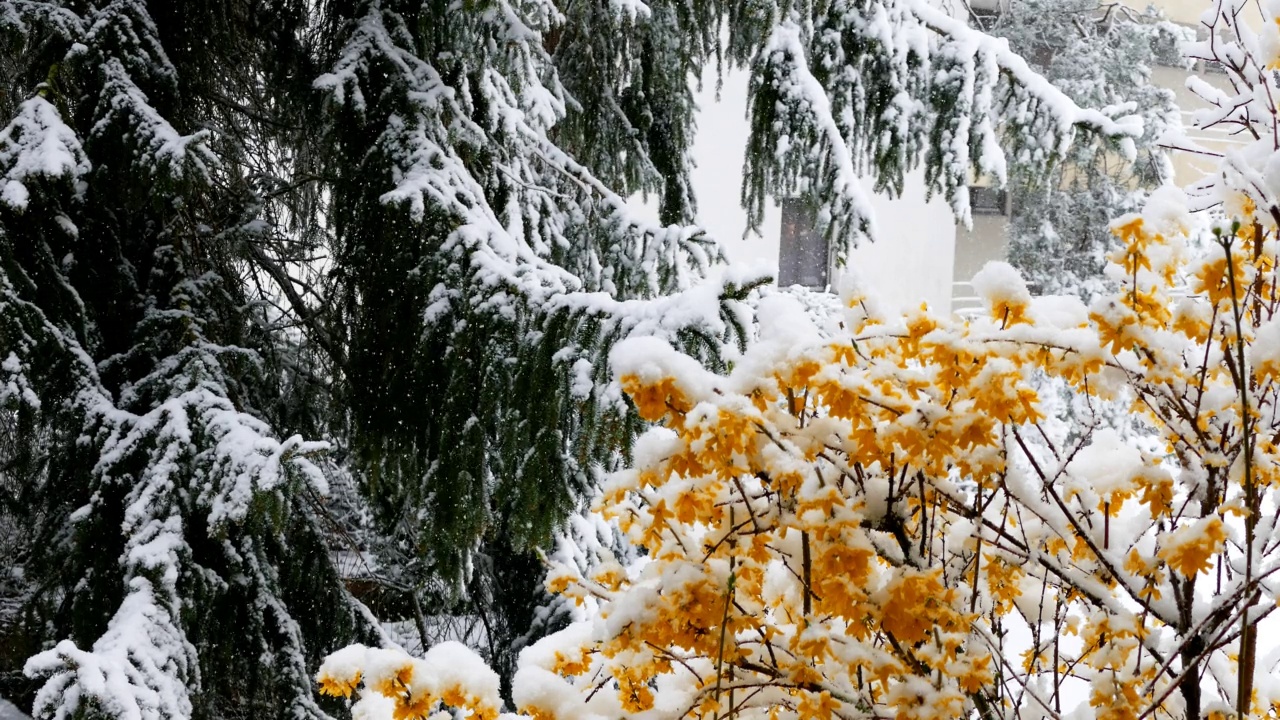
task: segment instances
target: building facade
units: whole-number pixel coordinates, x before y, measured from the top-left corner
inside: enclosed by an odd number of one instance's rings
[[[849,271],[890,306],[900,309],[926,303],[936,311],[946,313],[978,306],[969,280],[989,261],[1007,258],[1007,228],[1011,205],[1008,193],[978,181],[971,189],[972,226],[959,227],[946,201],[938,197],[927,200],[922,177],[909,176],[901,197],[872,196],[879,234],[878,242],[863,243],[852,251],[847,269],[834,266],[834,252],[814,230],[803,208],[785,203],[768,205],[759,232],[748,232],[740,201],[742,154],[750,130],[746,120],[747,78],[745,72],[728,72],[718,84],[715,68],[707,68],[698,94],[700,131],[695,139],[693,181],[699,204],[699,214],[710,234],[722,240],[731,261],[776,264],[780,283],[837,290]],[[1177,67],[1154,67],[1153,81],[1174,91],[1186,119],[1203,103],[1185,87],[1190,71]],[[1207,4],[1202,0],[1153,0],[1170,20],[1195,29]],[[1009,0],[966,0],[938,0],[939,4],[958,16],[974,15],[990,20],[1006,8]],[[1193,157],[1174,155],[1175,181],[1183,185],[1198,176],[1203,167]],[[1196,142],[1222,148],[1236,141],[1224,133],[1189,134]],[[1122,0],[1129,7],[1145,9],[1147,0]],[[1226,76],[1203,74],[1211,83],[1226,83]],[[863,185],[870,192],[870,180]]]
[[[979,304],[970,284],[971,277],[988,261],[1007,258],[1008,250],[1007,230],[1011,208],[1006,195],[1005,203],[990,203],[974,207],[972,227],[958,227],[955,252],[953,309],[962,312]],[[1182,115],[1182,122],[1188,138],[1209,149],[1222,150],[1245,141],[1233,137],[1225,130],[1196,131],[1192,129],[1191,119],[1195,111],[1205,107],[1205,103],[1186,86],[1192,74],[1222,89],[1229,84],[1228,76],[1198,62],[1193,68],[1165,66],[1152,67],[1152,82],[1173,92]],[[1159,10],[1167,19],[1190,29],[1202,40],[1208,33],[1200,18],[1211,3],[1201,0],[1120,0],[1123,4],[1139,12],[1150,5]],[[1174,182],[1181,186],[1190,184],[1213,166],[1213,161],[1190,153],[1171,152],[1170,157],[1174,170]],[[1264,20],[1256,4],[1249,4],[1245,18],[1256,28]],[[1006,3],[1010,0],[984,0],[988,13],[997,13],[1004,9],[995,3]]]

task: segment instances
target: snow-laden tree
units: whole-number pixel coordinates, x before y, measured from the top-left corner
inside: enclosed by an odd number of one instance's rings
[[[0,137],[0,482],[4,541],[20,538],[0,589],[3,646],[24,648],[25,682],[5,666],[5,696],[33,697],[38,717],[188,718],[283,714],[324,717],[307,672],[321,653],[354,639],[379,643],[376,620],[349,596],[331,564],[327,537],[380,554],[379,580],[403,594],[424,635],[434,615],[470,616],[484,625],[488,659],[498,664],[533,612],[529,587],[542,573],[535,556],[615,461],[628,455],[641,420],[609,374],[605,357],[620,339],[652,335],[723,372],[751,331],[744,298],[763,279],[718,268],[718,247],[693,224],[651,224],[628,211],[621,192],[660,193],[667,221],[695,217],[688,177],[694,111],[687,82],[703,63],[718,59],[752,68],[753,133],[744,198],[757,223],[766,194],[804,195],[845,247],[872,225],[856,174],[871,173],[889,190],[916,166],[961,209],[971,165],[1000,176],[1011,160],[1042,164],[1062,156],[1081,126],[1127,142],[1137,124],[1079,108],[999,43],[918,0],[812,3],[611,3],[602,9],[540,0],[464,2],[245,0],[231,3],[7,0],[0,2],[0,67],[15,69]],[[374,522],[353,535],[329,508],[365,504]],[[322,499],[332,478],[344,490],[330,507]]]
[[[1103,274],[1107,254],[1116,244],[1107,226],[1117,216],[1140,209],[1147,192],[1172,178],[1172,168],[1159,140],[1168,130],[1181,126],[1172,91],[1154,84],[1151,73],[1155,65],[1185,66],[1179,44],[1195,38],[1191,30],[1161,19],[1153,9],[1141,14],[1121,4],[1084,0],[1013,0],[993,19],[975,18],[976,24],[1007,41],[1033,68],[1078,103],[1091,107],[1122,107],[1143,117],[1145,131],[1126,155],[1095,144],[1076,143],[1048,174],[1033,176],[1014,172],[1007,187],[1012,196],[1008,229],[1009,259],[1041,293],[1071,293],[1087,299],[1107,286]]]
[[[20,68],[4,91],[19,96],[0,131],[0,381],[6,437],[1,473],[6,521],[21,523],[26,538],[4,561],[8,592],[2,644],[29,652],[24,669],[33,686],[15,680],[24,660],[6,656],[5,694],[24,699],[39,717],[187,718],[256,715],[287,704],[306,717],[324,715],[307,682],[307,665],[330,645],[352,637],[378,638],[371,623],[341,588],[306,506],[326,485],[314,459],[326,448],[313,427],[283,416],[298,369],[282,358],[288,339],[246,276],[244,245],[254,242],[254,152],[237,134],[252,129],[249,107],[236,111],[237,126],[222,122],[214,103],[236,103],[263,80],[267,54],[283,63],[298,31],[301,4],[280,3],[245,8],[250,17],[230,18],[196,3],[153,8],[134,0],[83,3],[5,2],[0,8],[7,64]],[[197,30],[218,32],[219,41],[197,49],[191,44]]]

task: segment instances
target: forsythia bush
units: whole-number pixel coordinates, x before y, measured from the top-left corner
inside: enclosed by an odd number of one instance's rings
[[[611,478],[596,508],[642,549],[642,561],[625,567],[602,552],[590,573],[554,567],[548,584],[581,605],[581,621],[523,651],[512,689],[518,711],[538,720],[616,718],[1060,718],[1111,720],[1276,717],[1280,709],[1275,657],[1259,657],[1259,628],[1276,609],[1280,590],[1280,293],[1277,289],[1280,246],[1280,74],[1280,0],[1262,2],[1266,22],[1258,33],[1239,27],[1245,0],[1214,0],[1204,17],[1209,39],[1191,48],[1192,57],[1215,62],[1228,74],[1230,89],[1191,83],[1210,103],[1194,121],[1201,129],[1221,126],[1246,138],[1226,154],[1175,137],[1166,141],[1222,161],[1189,195],[1198,209],[1219,207],[1215,228],[1199,232],[1179,190],[1157,191],[1144,211],[1112,225],[1121,246],[1111,256],[1115,292],[1086,306],[1064,298],[1032,298],[1011,267],[991,264],[974,280],[988,313],[961,322],[922,311],[891,320],[853,291],[840,334],[826,337],[788,300],[772,299],[760,307],[760,340],[721,377],[656,340],[628,340],[612,353],[615,377],[653,429],[636,445],[634,467]],[[446,645],[417,660],[395,651],[350,647],[327,660],[318,677],[325,692],[346,697],[358,690],[357,717],[413,718],[450,708],[488,719],[499,713],[498,682],[464,647]],[[1088,411],[1102,402],[1129,402],[1148,427],[1141,450]],[[1086,411],[1083,425],[1063,428],[1036,389],[1050,383],[1070,385]]]
[[[636,446],[634,468],[614,475],[597,507],[644,550],[644,562],[628,568],[603,557],[586,577],[567,567],[552,571],[549,586],[582,604],[584,620],[524,651],[513,687],[518,710],[531,718],[956,718],[1078,714],[1111,720],[1263,713],[1280,694],[1280,686],[1257,682],[1256,625],[1276,607],[1277,517],[1280,363],[1275,226],[1242,196],[1237,217],[1197,260],[1183,247],[1190,219],[1176,191],[1164,190],[1143,213],[1113,225],[1123,245],[1112,258],[1121,289],[1087,309],[1073,299],[1033,299],[1008,265],[989,265],[974,282],[987,301],[987,316],[958,322],[922,311],[889,322],[856,293],[849,297],[845,335],[824,339],[789,300],[770,300],[760,309],[761,338],[726,377],[712,374],[658,340],[629,340],[612,355],[614,373],[642,416],[658,424]],[[444,705],[492,718],[500,705],[496,682],[438,681],[440,659],[416,660],[393,651],[352,648],[328,660],[319,676],[324,691],[343,696],[362,686],[359,712],[423,718]],[[1056,432],[1035,390],[1044,376],[1063,378],[1087,400],[1128,392],[1166,452],[1145,455],[1100,426]]]

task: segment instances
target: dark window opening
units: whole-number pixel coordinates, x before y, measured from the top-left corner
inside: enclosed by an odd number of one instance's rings
[[[984,186],[969,186],[969,193],[970,208],[973,215],[1008,215],[1010,211],[1010,204],[1008,191],[1000,188]]]
[[[815,210],[805,200],[792,198],[781,200],[781,223],[778,284],[782,287],[800,285],[813,289],[825,289],[829,283],[830,252],[826,238],[818,231]]]

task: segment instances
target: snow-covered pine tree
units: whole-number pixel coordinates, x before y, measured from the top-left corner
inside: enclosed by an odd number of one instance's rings
[[[1087,0],[1011,0],[995,19],[975,18],[990,33],[1007,39],[1013,49],[1028,59],[1029,64],[1082,106],[1094,107],[1124,107],[1144,118],[1145,131],[1127,156],[1095,144],[1077,143],[1046,176],[1038,177],[1015,173],[1010,177],[1011,213],[1008,229],[1009,259],[1041,293],[1071,293],[1086,299],[1103,289],[1106,254],[1116,243],[1108,228],[1111,219],[1140,209],[1148,191],[1171,179],[1173,173],[1165,152],[1156,144],[1167,129],[1180,123],[1173,93],[1152,83],[1153,65],[1182,66],[1181,43],[1195,38],[1191,30],[1164,20],[1153,10],[1138,12],[1119,4]]]
[[[650,225],[635,219],[617,193],[550,139],[567,103],[542,37],[558,14],[550,4],[513,4],[446,12],[446,4],[360,2],[341,24],[348,34],[332,70],[316,83],[330,97],[328,135],[334,145],[331,217],[336,237],[337,316],[348,356],[344,383],[354,461],[389,539],[419,561],[400,570],[400,584],[422,589],[434,611],[467,614],[485,623],[496,665],[505,663],[505,648],[528,628],[542,571],[532,549],[546,544],[594,483],[595,473],[623,451],[635,425],[618,395],[608,397],[603,357],[614,340],[635,332],[661,334],[714,362],[725,338],[745,339],[746,316],[732,306],[759,277],[737,284],[726,279],[680,295],[708,270],[719,251],[696,227]]]
[[[388,569],[400,586],[434,601],[425,612],[470,614],[486,622],[494,662],[532,612],[527,587],[540,573],[530,551],[549,540],[603,468],[627,453],[638,422],[603,363],[616,339],[655,334],[719,369],[729,360],[724,348],[748,337],[750,316],[741,301],[760,279],[715,270],[718,248],[693,225],[652,225],[630,214],[618,190],[661,192],[666,219],[687,220],[695,207],[687,179],[693,110],[685,82],[718,48],[727,18],[727,61],[753,68],[753,127],[744,197],[757,223],[766,194],[805,195],[844,246],[871,224],[855,174],[870,173],[891,191],[916,166],[963,211],[969,165],[1004,174],[1003,140],[1019,160],[1041,163],[1062,156],[1080,126],[1123,137],[1137,127],[1076,106],[1001,45],[919,0],[795,3],[613,3],[599,21],[581,3],[246,0],[230,4],[3,0],[3,67],[17,67],[20,81],[0,138],[0,362],[5,428],[15,428],[0,474],[31,530],[11,589],[19,609],[1,630],[35,655],[25,668],[41,681],[36,712],[151,718],[323,713],[306,684],[309,658],[370,628],[327,562],[310,502],[324,490],[324,465],[357,477],[399,565]],[[631,31],[631,45],[600,44]]]
[[[276,715],[325,716],[308,684],[313,660],[344,637],[376,637],[372,624],[343,591],[304,504],[325,485],[312,459],[325,445],[303,440],[283,418],[279,397],[291,378],[272,327],[276,319],[246,281],[245,246],[255,241],[254,151],[243,143],[244,132],[288,121],[279,111],[255,119],[249,86],[276,77],[301,29],[303,3],[269,2],[219,13],[209,4],[100,0],[81,3],[7,2],[0,6],[6,64],[19,70],[5,91],[19,96],[0,134],[0,398],[7,436],[0,467],[4,520],[19,523],[27,537],[4,562],[8,582],[0,644],[33,656],[24,663],[31,686],[16,679],[24,658],[5,655],[3,694],[22,700],[39,717],[190,718]],[[196,41],[211,30],[218,42]]]
[[[1117,123],[1110,114],[1123,114],[1123,108],[1083,111],[1002,42],[967,26],[926,0],[821,0],[812,2],[728,3],[731,60],[752,67],[751,137],[742,197],[753,226],[761,221],[766,198],[782,194],[807,198],[835,243],[839,259],[859,236],[875,235],[865,197],[855,177],[874,176],[876,191],[901,193],[906,173],[922,167],[928,190],[946,196],[961,221],[969,218],[968,185],[973,172],[984,173],[1003,183],[1014,169],[1036,176],[1065,157],[1080,127],[1098,130],[1126,147],[1142,127],[1136,115]]]

